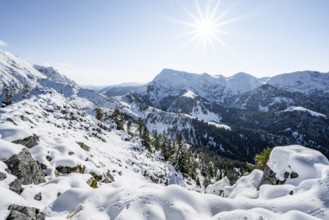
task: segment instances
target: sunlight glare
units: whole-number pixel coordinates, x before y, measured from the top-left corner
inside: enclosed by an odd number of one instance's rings
[[[195,1],[196,14],[182,5],[182,7],[186,13],[190,16],[193,21],[188,22],[186,21],[179,21],[177,22],[187,27],[191,28],[191,31],[183,34],[183,36],[190,36],[191,38],[185,43],[181,49],[186,47],[192,44],[196,43],[196,51],[200,49],[199,47],[201,46],[204,53],[207,47],[211,46],[211,47],[216,54],[216,43],[228,50],[231,50],[224,42],[221,35],[229,35],[231,34],[223,30],[223,26],[231,23],[239,19],[222,19],[230,12],[230,7],[219,14],[219,10],[220,0],[216,1],[216,5],[215,6],[211,4],[211,1],[208,2],[207,7],[205,11],[203,11],[199,4],[198,0]]]

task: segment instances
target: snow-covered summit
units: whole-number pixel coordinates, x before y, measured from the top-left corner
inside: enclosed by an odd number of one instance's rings
[[[297,72],[281,74],[273,77],[268,80],[269,84],[288,91],[306,93],[306,94],[319,91],[325,93],[329,93],[329,73],[324,73],[313,71],[297,71]]]
[[[148,90],[149,94],[152,98],[156,100],[169,96],[176,96],[181,95],[187,91],[190,91],[202,97],[212,100],[217,100],[221,96],[225,94],[239,94],[243,92],[249,91],[261,85],[261,81],[255,77],[244,73],[239,73],[231,77],[225,77],[220,75],[214,76],[206,73],[200,74],[191,73],[169,69],[163,69],[148,85]]]
[[[38,84],[37,80],[40,79],[47,78],[38,71],[30,64],[20,57],[16,56],[9,52],[0,50],[0,91],[5,87],[10,87],[14,86],[15,88],[20,89],[25,88],[23,86],[34,87]]]
[[[33,67],[46,76],[50,80],[61,83],[71,85],[75,85],[76,83],[72,80],[67,77],[63,74],[56,70],[52,67],[46,67],[38,65],[34,65]]]
[[[249,74],[241,72],[238,73],[230,77],[226,78],[227,86],[228,90],[234,91],[242,93],[242,92],[246,92],[256,88],[262,85],[262,81],[260,79],[253,76]]]
[[[307,94],[314,92],[329,93],[329,73],[323,73],[311,71],[302,71],[283,74],[272,77],[258,78],[246,73],[240,72],[230,77],[226,77],[219,75],[213,76],[206,73],[200,74],[191,73],[169,69],[163,69],[148,85],[148,89],[145,89],[153,100],[160,100],[165,97],[174,96],[179,96],[187,91],[191,91],[196,94],[211,101],[218,102],[224,98],[233,95],[240,95],[254,90],[265,84],[271,85],[277,88],[291,92],[297,92]]]

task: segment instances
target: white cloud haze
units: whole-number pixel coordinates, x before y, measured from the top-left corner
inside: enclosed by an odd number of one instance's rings
[[[8,46],[8,43],[2,40],[0,40],[0,47],[3,47]]]

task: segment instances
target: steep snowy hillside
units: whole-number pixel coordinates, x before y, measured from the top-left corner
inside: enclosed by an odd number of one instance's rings
[[[0,50],[0,94],[2,93],[3,89],[8,88],[14,87],[17,89],[22,89],[26,86],[30,87],[34,87],[38,85],[37,80],[40,79],[47,78],[35,69],[28,63],[23,59],[12,54],[8,52]]]
[[[85,98],[97,105],[108,108],[115,108],[121,106],[119,102],[93,91],[82,88],[63,74],[55,70],[51,67],[43,67],[36,64],[34,67],[23,59],[14,55],[9,52],[0,51],[0,101],[4,103],[9,103],[21,100],[29,96],[42,93],[51,88],[67,97],[77,97]]]
[[[94,104],[85,99],[77,98],[69,100],[58,94],[50,91],[49,93],[33,97],[24,100],[1,109],[0,126],[0,133],[1,141],[0,145],[1,159],[1,174],[4,179],[1,185],[9,196],[18,197],[12,192],[8,191],[9,188],[21,194],[20,204],[28,204],[41,209],[47,213],[49,206],[62,193],[71,188],[84,188],[93,189],[89,186],[100,186],[115,180],[113,187],[129,187],[132,179],[136,188],[148,182],[155,182],[161,184],[172,183],[185,185],[182,176],[174,170],[172,166],[153,157],[143,148],[139,139],[124,132],[116,131],[112,124],[104,124],[96,120],[86,112],[92,112]],[[29,151],[40,164],[46,175],[42,185],[36,185],[24,186],[27,182],[22,181],[17,185],[9,185],[16,178],[5,167],[12,155],[17,154],[23,149],[22,145],[14,145],[9,142],[25,144],[29,147]],[[10,213],[6,206],[0,205],[2,218]],[[42,194],[42,202],[33,198],[38,193]],[[21,173],[21,177],[27,174]],[[19,185],[23,184],[23,189]]]

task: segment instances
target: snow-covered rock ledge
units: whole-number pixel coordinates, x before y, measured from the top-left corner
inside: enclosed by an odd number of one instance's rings
[[[264,171],[256,170],[246,176],[241,177],[232,187],[227,180],[223,179],[214,184],[207,186],[206,193],[213,194],[228,198],[224,201],[231,200],[235,201],[236,208],[229,211],[222,212],[216,215],[213,219],[257,219],[261,217],[268,219],[329,219],[329,162],[327,158],[319,152],[299,145],[293,145],[289,146],[282,146],[273,148],[267,166]],[[246,210],[237,204],[238,201],[249,204],[253,204],[254,208],[250,210]],[[276,215],[272,212],[281,213]]]

